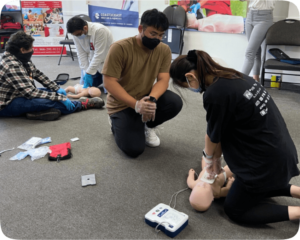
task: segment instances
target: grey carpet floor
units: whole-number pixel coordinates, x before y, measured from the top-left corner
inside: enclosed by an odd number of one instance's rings
[[[76,142],[71,142],[73,155],[71,159],[57,163],[48,161],[47,157],[34,161],[27,158],[21,161],[12,161],[8,159],[20,151],[16,149],[2,154],[0,158],[0,215],[2,232],[8,237],[15,239],[168,239],[162,232],[156,236],[154,229],[144,223],[144,216],[148,211],[159,203],[169,204],[172,194],[186,187],[186,178],[190,167],[200,171],[200,163],[201,151],[204,146],[204,137],[206,128],[205,111],[202,106],[202,96],[183,92],[185,100],[184,108],[176,118],[163,124],[160,132],[161,146],[157,148],[146,148],[145,152],[137,159],[130,159],[117,148],[109,127],[106,110],[89,110],[61,117],[58,121],[48,122],[27,120],[25,117],[0,119],[0,150],[18,146],[33,136],[40,137],[52,137],[52,143],[46,146],[66,142],[75,137],[81,138]],[[229,220],[223,210],[224,199],[214,201],[210,209],[204,213],[198,213],[191,208],[188,201],[190,189],[178,195],[176,209],[189,215],[189,225],[175,238],[180,239],[287,239],[293,237],[298,231],[300,221],[294,221],[255,226],[238,225]],[[271,95],[282,113],[300,156],[300,95],[292,92],[269,89]],[[33,57],[33,63],[53,80],[60,73],[69,73],[72,78],[80,75],[77,59],[73,62],[70,58],[63,58],[61,65],[57,67],[58,57]],[[279,204],[299,206],[300,200],[282,197],[265,200]],[[96,186],[81,187],[81,175],[96,174]],[[300,178],[296,177],[290,182],[300,186]],[[63,87],[80,82],[71,80]]]

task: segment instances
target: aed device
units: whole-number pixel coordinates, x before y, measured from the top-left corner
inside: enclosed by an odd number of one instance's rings
[[[172,238],[173,238],[179,234],[188,224],[188,215],[185,214],[176,210],[165,204],[161,203],[155,207],[148,212],[145,216],[145,222],[152,227],[155,228],[159,225],[157,229],[161,230],[163,232],[168,236]]]

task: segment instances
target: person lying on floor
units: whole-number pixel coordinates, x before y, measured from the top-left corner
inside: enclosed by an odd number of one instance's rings
[[[77,84],[74,86],[69,86],[65,89],[66,93],[70,92],[75,94],[74,95],[70,94],[67,94],[67,97],[74,98],[74,99],[78,99],[82,97],[100,97],[101,93],[101,91],[99,88],[95,87],[93,87],[83,88],[83,85]]]
[[[216,175],[214,179],[209,180],[206,176],[207,172],[206,172],[204,159],[202,159],[202,170],[199,175],[199,176],[195,181],[195,170],[190,168],[189,173],[187,180],[188,187],[192,189],[192,191],[189,200],[191,205],[195,210],[200,211],[206,211],[211,206],[212,202],[215,198],[226,197],[234,181],[233,173],[232,173],[227,165],[223,169],[223,170],[220,174]]]
[[[26,114],[28,119],[49,121],[57,119],[62,114],[68,114],[80,111],[84,109],[97,108],[102,108],[104,102],[100,97],[88,99],[84,98],[77,101],[71,101],[67,98],[65,90],[60,88],[57,84],[49,79],[46,75],[36,68],[30,59],[33,53],[33,44],[34,38],[22,31],[12,34],[6,45],[5,51],[2,57],[0,64],[0,117],[17,117]],[[34,80],[35,80],[42,84],[45,88],[39,89],[35,86]]]

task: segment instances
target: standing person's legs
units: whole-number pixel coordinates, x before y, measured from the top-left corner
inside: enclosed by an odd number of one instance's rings
[[[244,63],[241,72],[247,75],[249,75],[254,65],[256,67],[253,70],[254,75],[259,75],[261,64],[261,45],[269,28],[273,25],[273,15],[271,10],[256,11],[250,10],[249,14],[246,21],[246,32],[249,43],[248,44],[246,51]]]
[[[135,158],[142,154],[145,148],[145,125],[142,121],[141,115],[135,112],[135,109],[128,108],[110,116],[112,123],[112,131],[114,135],[116,143],[121,150],[126,154],[131,157]]]
[[[291,207],[273,204],[264,203],[260,202],[267,197],[282,196],[291,196],[290,189],[290,185],[283,189],[267,192],[258,193],[254,193],[247,191],[243,184],[237,179],[233,183],[231,188],[225,200],[224,209],[229,218],[238,223],[249,224],[264,224],[291,220],[296,219],[300,217],[300,207]]]
[[[67,110],[67,109],[64,104],[59,101],[51,101],[53,100],[39,98],[27,99],[23,97],[19,97],[21,98],[16,98],[7,106],[4,109],[0,111],[0,116],[5,117],[15,117],[23,115],[27,113],[38,112],[44,111],[53,108],[60,110],[62,114],[68,114],[76,112],[81,110],[81,102],[75,101],[71,102],[75,105],[75,108],[71,111]]]

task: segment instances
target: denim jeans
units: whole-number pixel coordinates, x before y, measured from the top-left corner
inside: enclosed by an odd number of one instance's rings
[[[61,101],[53,101],[49,99],[40,98],[36,98],[28,99],[24,97],[19,97],[17,98],[16,98],[8,105],[2,110],[0,110],[0,117],[15,117],[23,115],[27,113],[33,112],[37,112],[47,110],[51,108],[55,108],[60,110],[62,114],[68,114],[76,112],[81,110],[81,102],[77,101],[72,101],[72,102],[75,106],[74,110],[69,111]],[[40,88],[40,89],[44,90],[49,91],[48,89]]]

